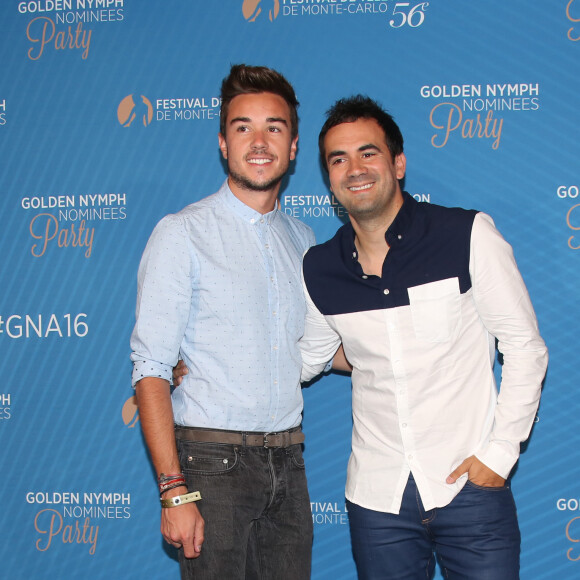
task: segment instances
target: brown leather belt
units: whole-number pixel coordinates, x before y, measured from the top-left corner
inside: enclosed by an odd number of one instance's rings
[[[304,433],[298,428],[294,430],[275,433],[266,433],[244,432],[199,429],[188,427],[175,426],[175,432],[177,439],[199,442],[205,442],[264,447],[265,448],[285,448],[293,445],[302,443],[305,439]]]

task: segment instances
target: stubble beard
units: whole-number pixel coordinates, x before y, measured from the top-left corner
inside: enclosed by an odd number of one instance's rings
[[[377,218],[379,207],[377,203],[373,203],[360,207],[355,205],[351,205],[351,207],[346,207],[348,214],[359,223],[365,223],[363,222],[373,221]]]
[[[280,184],[288,169],[288,167],[283,167],[280,172],[269,180],[264,182],[258,182],[238,173],[230,168],[228,168],[231,181],[240,188],[247,191],[262,192],[266,192],[271,190]]]

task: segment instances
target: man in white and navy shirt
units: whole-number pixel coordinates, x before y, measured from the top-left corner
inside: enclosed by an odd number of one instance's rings
[[[301,380],[308,381],[322,371],[341,343],[353,375],[353,430],[346,493],[354,555],[360,579],[422,579],[432,577],[436,555],[447,579],[512,580],[519,578],[520,536],[512,494],[506,481],[519,455],[520,443],[528,437],[536,413],[547,362],[547,350],[539,334],[535,314],[510,247],[496,229],[491,218],[483,213],[417,202],[399,187],[406,168],[402,134],[391,116],[369,98],[358,96],[338,101],[329,112],[319,138],[320,153],[329,173],[332,191],[349,213],[350,220],[330,241],[310,249],[304,257],[303,272],[308,309],[305,333],[300,343],[304,366]],[[504,362],[499,396],[493,373],[496,340]]]

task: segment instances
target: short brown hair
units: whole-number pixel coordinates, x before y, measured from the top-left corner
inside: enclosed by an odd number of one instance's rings
[[[289,106],[292,138],[298,136],[298,118],[297,109],[299,104],[292,86],[283,75],[272,69],[261,66],[250,66],[243,64],[232,65],[229,75],[223,81],[221,87],[220,133],[225,137],[226,123],[229,106],[234,97],[244,94],[256,94],[266,92],[275,94],[283,98]]]

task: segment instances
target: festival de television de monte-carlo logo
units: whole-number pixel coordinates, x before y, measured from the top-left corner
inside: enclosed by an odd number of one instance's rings
[[[117,110],[117,117],[120,124],[124,127],[130,127],[133,123],[137,124],[141,124],[146,127],[150,124],[153,119],[153,107],[149,99],[143,95],[139,95],[131,94],[122,99]]]
[[[280,10],[280,4],[279,0],[243,0],[242,11],[244,18],[249,22],[254,22],[259,18],[263,19],[267,16],[271,22],[277,18]]]

